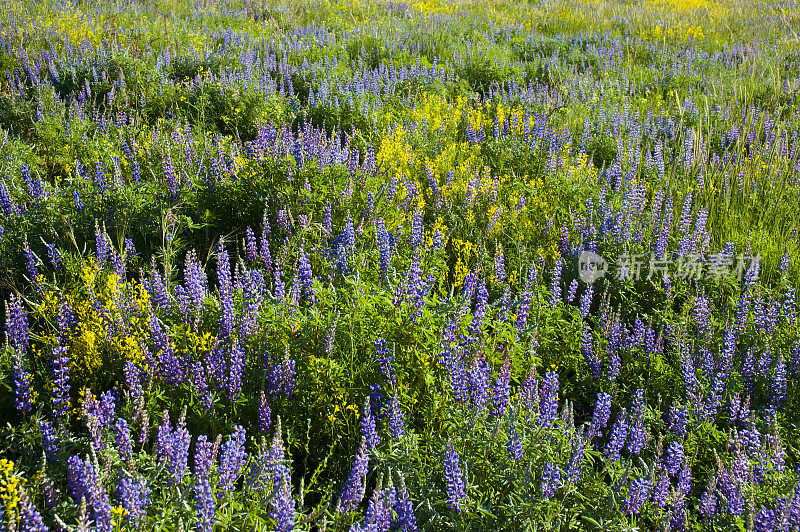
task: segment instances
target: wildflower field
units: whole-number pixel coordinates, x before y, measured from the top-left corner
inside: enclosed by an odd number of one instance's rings
[[[794,0],[474,0],[196,0],[8,0],[0,6],[0,315],[0,529],[26,531],[54,530],[281,531],[800,530],[800,333],[796,292],[800,278],[800,6]]]

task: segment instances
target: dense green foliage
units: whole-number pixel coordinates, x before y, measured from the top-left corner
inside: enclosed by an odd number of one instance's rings
[[[800,410],[800,340],[796,311],[800,169],[800,17],[791,2],[744,3],[670,0],[511,3],[498,1],[329,2],[176,1],[43,2],[15,0],[0,7],[0,295],[6,334],[0,357],[0,520],[10,529],[319,530],[797,530],[800,525]],[[606,261],[604,275],[588,278],[587,260]]]

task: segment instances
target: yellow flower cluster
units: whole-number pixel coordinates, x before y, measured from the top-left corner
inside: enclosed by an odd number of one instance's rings
[[[718,8],[715,3],[704,0],[645,0],[641,3],[643,7],[654,7],[661,8],[672,11],[689,11],[708,10]]]
[[[452,242],[458,258],[455,267],[453,277],[453,284],[456,286],[461,286],[466,276],[470,271],[470,260],[472,252],[474,246],[473,242],[457,239],[453,239]]]
[[[17,506],[20,500],[20,487],[24,484],[24,480],[21,476],[14,474],[14,462],[6,459],[0,459],[0,498],[5,512],[7,523],[10,527],[16,520],[16,512]]]
[[[142,364],[144,358],[142,347],[149,335],[148,317],[150,310],[149,295],[142,285],[136,282],[123,282],[116,273],[103,272],[91,258],[84,266],[81,272],[81,284],[73,291],[63,295],[63,299],[70,307],[76,316],[77,324],[74,334],[67,339],[72,376],[90,382],[110,359],[121,365],[126,361]],[[53,292],[47,292],[38,310],[50,323],[56,323],[60,304],[59,297]],[[55,337],[46,339],[55,344]]]
[[[401,127],[396,129],[388,135],[382,140],[380,149],[376,156],[377,163],[380,168],[405,177],[409,176],[408,169],[409,161],[411,161],[413,155],[413,151],[410,145],[406,140],[407,131]]]
[[[673,25],[663,28],[659,25],[656,25],[651,34],[652,38],[659,39],[665,38],[670,39],[676,38],[683,40],[691,39],[700,40],[705,39],[705,34],[701,25],[684,24],[683,21],[679,20]]]

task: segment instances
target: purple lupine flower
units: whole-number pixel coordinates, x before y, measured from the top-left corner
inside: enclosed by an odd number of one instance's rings
[[[691,355],[688,352],[688,346],[681,346],[680,349],[681,371],[683,378],[687,396],[691,398],[695,397],[697,393],[697,379]]]
[[[789,517],[790,511],[789,505],[790,503],[789,498],[785,496],[781,496],[776,498],[775,502],[776,530],[790,530],[790,524]],[[799,529],[800,525],[798,525]]]
[[[150,506],[151,502],[149,497],[151,490],[147,485],[144,477],[138,476],[134,479],[127,476],[122,476],[119,480],[116,489],[116,497],[118,502],[125,511],[125,516],[128,523],[132,528],[137,528],[143,524],[143,520],[147,512],[146,508]]]
[[[57,321],[58,337],[57,341],[63,344],[67,343],[69,339],[77,328],[78,324],[78,317],[68,303],[62,303],[59,307],[57,317]]]
[[[358,505],[364,497],[366,476],[368,472],[369,460],[366,443],[362,438],[362,442],[352,467],[351,471],[340,492],[337,507],[338,513],[347,513]]]
[[[234,483],[239,476],[245,463],[247,458],[247,454],[244,447],[245,443],[245,431],[241,426],[236,425],[233,432],[226,443],[222,445],[220,461],[218,486],[225,496],[234,489]]]
[[[546,372],[542,385],[540,401],[540,410],[539,425],[546,428],[551,427],[553,422],[556,418],[558,406],[558,396],[559,384],[557,372],[550,370]]]
[[[416,524],[416,519],[413,512],[413,505],[409,497],[405,482],[403,476],[399,475],[398,487],[396,491],[394,510],[397,516],[393,524],[397,529],[403,532],[417,532],[418,528]]]
[[[379,269],[381,277],[385,279],[388,275],[388,271],[391,259],[391,245],[390,236],[386,228],[383,220],[382,219],[377,222],[377,241],[379,253]]]
[[[555,306],[561,299],[561,287],[560,285],[562,269],[562,260],[559,258],[555,263],[551,283],[551,293],[552,297],[551,302],[551,306]]]
[[[223,314],[221,331],[223,336],[229,337],[233,334],[235,326],[235,319],[234,306],[231,278],[231,268],[228,254],[224,245],[220,244],[217,249],[217,273],[218,277],[220,298]]]
[[[602,366],[598,357],[594,354],[593,345],[593,336],[591,328],[587,324],[582,329],[581,352],[589,368],[591,375],[596,379],[602,375]],[[616,373],[618,373],[618,369],[614,373],[612,364],[609,367],[609,380],[613,381],[616,377]]]
[[[37,266],[39,262],[38,256],[34,253],[30,247],[26,236],[26,238],[23,243],[23,255],[28,277],[35,287],[39,288],[39,278],[40,274]]]
[[[110,532],[112,528],[111,508],[108,496],[104,487],[98,476],[93,464],[90,460],[82,460],[75,454],[69,458],[67,464],[67,473],[69,492],[75,504],[79,504],[82,499],[86,499],[86,504],[90,511],[90,516],[94,529],[103,532]]]
[[[475,301],[476,299],[472,320],[469,326],[468,330],[471,335],[477,335],[480,331],[486,312],[486,308],[489,295],[484,280],[480,279],[477,283]]]
[[[532,365],[529,371],[529,375],[523,384],[521,392],[522,404],[526,411],[533,412],[539,409],[539,384],[537,371],[535,365]]]
[[[635,392],[631,407],[631,417],[629,431],[629,437],[627,445],[627,449],[634,455],[638,455],[642,450],[644,446],[646,438],[645,427],[645,412],[646,404],[644,400],[644,390],[640,388]]]
[[[411,242],[413,250],[416,250],[422,243],[423,223],[423,219],[421,211],[417,208],[414,213],[412,220]]]
[[[628,496],[623,500],[622,505],[623,513],[627,515],[638,515],[641,507],[649,498],[650,484],[649,480],[642,478],[637,478],[632,481],[629,488]]]
[[[575,435],[572,439],[571,453],[565,472],[565,481],[576,484],[580,481],[582,466],[585,453],[585,447],[586,441],[581,431]]]
[[[591,441],[595,437],[599,435],[601,430],[606,427],[610,417],[612,398],[608,393],[602,392],[597,394],[593,416],[587,435],[587,441]]]
[[[332,236],[333,232],[333,212],[332,205],[329,200],[326,204],[323,216],[323,229],[328,237]]]
[[[678,475],[677,490],[683,497],[688,496],[691,490],[691,482],[692,478],[690,465],[689,464],[688,459],[684,459],[682,466],[679,471]]]
[[[736,515],[743,515],[745,501],[742,491],[742,481],[734,476],[731,476],[725,468],[721,467],[718,476],[718,480],[720,492],[727,498],[727,512]]]
[[[786,367],[782,356],[780,356],[774,370],[774,375],[770,380],[770,390],[771,394],[770,403],[770,408],[775,409],[782,409],[786,398],[787,388],[787,376]]]
[[[547,499],[553,498],[561,483],[561,472],[560,467],[552,462],[548,461],[545,465],[542,476],[541,485],[542,496]]]
[[[123,251],[126,259],[132,261],[136,259],[138,255],[136,249],[134,242],[131,238],[125,238],[124,241]]]
[[[244,350],[237,339],[231,346],[229,372],[227,384],[229,395],[229,399],[234,402],[238,400],[241,392],[242,384],[242,379],[246,363]]]
[[[252,266],[255,264],[258,258],[258,244],[254,233],[251,227],[248,226],[245,231],[245,255],[249,264]]]
[[[380,441],[376,428],[376,420],[372,414],[370,397],[368,396],[365,400],[364,408],[362,413],[361,422],[361,430],[362,438],[365,444],[367,452],[375,448],[379,445]]]
[[[617,418],[612,428],[610,439],[605,448],[604,452],[607,458],[613,461],[618,461],[620,458],[620,452],[624,446],[628,435],[628,426],[626,417],[627,415],[626,409],[622,408],[619,412]]]
[[[271,410],[266,398],[263,389],[260,393],[259,414],[259,432],[263,434],[268,433],[272,424],[271,416],[272,416]]]
[[[394,438],[402,438],[405,434],[403,414],[399,399],[399,395],[396,391],[392,396],[392,397],[389,403],[389,408],[388,421],[390,434]]]
[[[505,415],[508,406],[510,395],[510,380],[511,366],[510,361],[506,360],[496,378],[493,389],[493,407],[491,413],[496,416],[501,416]]]
[[[662,469],[659,473],[652,495],[651,499],[654,505],[659,508],[663,508],[666,506],[669,493],[669,488],[670,486],[668,473]]]
[[[788,271],[790,265],[791,259],[788,247],[786,247],[783,255],[780,261],[778,268],[780,272],[784,273]]]
[[[488,394],[490,383],[491,367],[482,355],[476,356],[470,369],[469,376],[469,391],[471,402],[471,406],[477,413],[481,413],[489,400]]]
[[[184,265],[184,289],[188,299],[187,303],[191,309],[194,309],[194,321],[193,325],[195,329],[198,327],[203,308],[204,302],[208,294],[208,282],[205,270],[198,260],[195,250],[193,249],[187,253]]]
[[[444,459],[444,463],[446,486],[448,497],[448,502],[451,508],[458,513],[462,511],[461,505],[466,496],[465,485],[462,470],[460,464],[460,458],[453,445],[452,441],[448,441]]]
[[[795,523],[800,523],[800,481],[799,479],[794,489],[794,493],[790,504],[789,511],[789,516],[790,522]],[[797,528],[795,526],[795,531]]]
[[[23,532],[47,532],[50,530],[45,526],[41,515],[24,490],[20,489],[19,512],[19,529]],[[0,522],[4,522],[2,513],[0,513]],[[11,517],[12,523],[15,518]]]
[[[84,208],[84,204],[81,198],[80,193],[78,190],[74,190],[73,193],[73,202],[74,206],[77,211],[82,211]]]
[[[687,418],[688,414],[686,406],[671,405],[668,418],[669,428],[676,436],[683,438],[687,433]]]
[[[215,521],[214,517],[216,505],[212,488],[210,484],[210,473],[211,465],[214,460],[213,442],[207,441],[207,435],[200,435],[197,440],[195,448],[194,467],[194,473],[195,483],[193,488],[195,493],[194,497],[198,520],[197,525],[198,529],[204,532],[212,532]]]
[[[150,416],[148,410],[143,410],[141,417],[141,423],[138,441],[139,446],[142,447],[149,441],[150,431]]]
[[[573,279],[570,284],[568,289],[567,298],[567,302],[572,303],[576,297],[577,291],[579,284],[577,279]]]
[[[494,262],[495,268],[495,276],[498,282],[502,284],[506,282],[506,278],[505,259],[502,247],[498,245],[495,254]]]
[[[188,457],[191,438],[185,422],[185,409],[184,409],[171,435],[171,446],[168,457],[166,470],[170,475],[169,483],[179,485],[187,471],[188,463]]]
[[[104,409],[87,388],[82,405],[82,413],[87,427],[92,437],[92,445],[95,450],[101,450],[106,447],[103,440],[102,430],[107,427]]]
[[[777,530],[776,525],[776,519],[775,511],[762,506],[759,510],[754,519],[754,532],[774,532]]]
[[[47,250],[48,258],[50,262],[54,269],[61,269],[61,253],[56,244],[54,243],[45,243]]]
[[[108,239],[105,231],[105,227],[104,225],[102,231],[97,220],[95,220],[95,245],[96,253],[95,258],[99,267],[104,269],[108,256]]]
[[[562,226],[560,234],[559,249],[561,256],[566,256],[570,254],[571,248],[569,238],[569,230],[565,222]]]
[[[39,420],[39,428],[42,438],[42,444],[48,459],[53,459],[60,449],[60,445],[56,434],[53,428],[52,422],[45,420]]]
[[[326,336],[324,352],[328,358],[333,354],[336,334],[336,330],[338,323],[338,319],[339,315],[337,314],[332,321],[330,327]]]
[[[158,426],[156,436],[156,452],[157,460],[161,463],[165,463],[168,461],[171,450],[173,446],[173,434],[168,409],[163,411],[161,424]]]
[[[117,449],[124,464],[130,468],[133,468],[133,451],[129,427],[125,419],[121,417],[117,419],[114,429],[114,436],[117,448]]]
[[[302,244],[298,254],[298,266],[300,281],[300,285],[302,290],[302,294],[310,304],[313,304],[315,300],[315,291],[313,287],[313,274],[310,260],[307,253],[303,249]]]
[[[388,531],[391,525],[392,513],[392,509],[395,503],[395,489],[391,484],[387,487],[377,486],[369,500],[367,508],[363,522],[359,525],[355,525],[351,528],[351,532],[359,532]]]
[[[788,366],[789,373],[794,377],[800,376],[800,339],[796,339],[794,343],[790,350],[790,360]]]
[[[17,208],[4,183],[0,181],[0,208],[6,217],[10,217],[17,212]]]
[[[792,287],[786,287],[786,291],[781,309],[786,320],[790,325],[794,325],[796,321],[796,314],[797,310],[796,305],[796,290]]]
[[[664,459],[664,464],[668,473],[672,476],[678,474],[683,463],[684,455],[684,450],[682,442],[674,441],[668,446]]]
[[[185,380],[186,370],[183,361],[175,351],[174,345],[155,314],[152,314],[149,319],[149,326],[158,363],[157,365],[160,376],[170,384],[176,385],[181,383]]]
[[[710,307],[708,298],[703,295],[700,295],[694,299],[694,319],[699,333],[701,337],[708,337],[712,332],[712,311]]]
[[[785,471],[785,467],[786,451],[781,438],[778,428],[777,421],[773,417],[773,434],[767,435],[766,440],[771,451],[767,459],[770,468],[774,471],[781,472]]]
[[[521,335],[527,326],[527,320],[532,299],[532,295],[530,291],[526,290],[521,295],[520,300],[520,304],[518,308],[515,326],[517,330],[517,334]]]
[[[292,233],[292,228],[291,223],[290,214],[289,210],[285,207],[278,210],[278,225],[283,229],[287,236],[291,237]]]
[[[349,213],[348,214],[345,224],[345,228],[343,232],[344,240],[344,244],[348,250],[353,250],[355,246],[355,235],[353,223],[353,220]]]
[[[477,288],[478,278],[474,273],[470,272],[465,275],[462,284],[462,304],[459,309],[465,313],[474,295]]]
[[[443,236],[441,230],[436,230],[433,235],[432,248],[434,252],[438,251],[442,249],[443,241]]]
[[[18,411],[25,413],[31,412],[33,408],[32,394],[31,387],[32,377],[23,364],[22,357],[18,351],[14,356],[14,367],[13,371],[14,393],[15,405]]]
[[[11,294],[8,304],[6,319],[6,334],[11,347],[18,353],[22,355],[27,354],[29,345],[29,332],[28,315],[22,306],[21,298],[15,294]]]
[[[717,498],[716,493],[717,475],[715,474],[710,476],[704,492],[700,498],[700,503],[698,508],[698,512],[707,523],[713,518],[717,510]]]
[[[587,317],[591,308],[593,297],[594,289],[593,284],[589,284],[589,285],[581,296],[580,303],[580,315],[582,319]]]
[[[170,200],[173,201],[177,201],[179,197],[179,185],[174,166],[168,153],[163,157],[162,164],[164,173],[164,177],[166,182]]]
[[[296,512],[295,507],[295,503],[291,495],[291,477],[289,468],[285,466],[279,468],[275,478],[273,491],[274,495],[271,504],[270,516],[276,521],[276,532],[291,532],[294,528],[294,523]]]
[[[101,393],[98,403],[95,403],[96,409],[94,412],[102,428],[109,428],[115,420],[116,418],[115,414],[118,400],[116,388]]]
[[[165,283],[157,269],[153,268],[148,277],[142,279],[142,284],[147,291],[156,307],[161,309],[168,310],[172,309],[173,303],[170,297],[170,287]]]
[[[295,361],[288,356],[288,352],[286,352],[283,358],[277,363],[272,366],[267,377],[268,391],[271,395],[282,393],[286,395],[290,395],[294,392],[295,386]]]
[[[38,178],[31,176],[28,165],[21,164],[21,175],[26,185],[28,191],[36,204],[40,203],[46,196],[42,183]]]
[[[509,413],[509,425],[508,440],[506,445],[510,460],[511,459],[518,463],[522,457],[523,451],[516,423],[516,418],[512,409]]]
[[[376,351],[376,356],[382,375],[393,385],[394,385],[396,378],[393,366],[393,358],[388,347],[386,347],[387,341],[381,337],[375,340],[374,344]]]
[[[99,191],[102,196],[107,189],[106,182],[106,175],[102,161],[96,161],[95,166],[94,184]]]
[[[200,400],[201,405],[205,412],[212,412],[213,408],[213,396],[208,384],[207,373],[202,363],[198,361],[191,364],[190,369],[191,382],[193,390]]]

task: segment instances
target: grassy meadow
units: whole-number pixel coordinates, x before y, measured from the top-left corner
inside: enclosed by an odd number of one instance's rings
[[[800,530],[800,333],[796,292],[800,279],[800,4],[787,0],[499,1],[9,0],[0,6],[0,317],[0,521],[7,530],[321,531]]]

